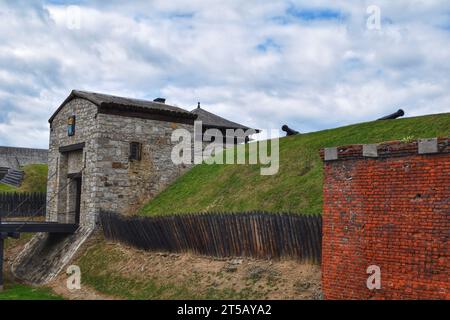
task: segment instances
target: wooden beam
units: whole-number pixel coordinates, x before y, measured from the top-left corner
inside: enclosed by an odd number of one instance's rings
[[[69,173],[67,176],[67,178],[71,179],[75,179],[80,178],[82,177],[82,173],[80,172],[76,172],[78,173]]]
[[[78,229],[79,225],[77,224],[65,224],[53,222],[24,222],[16,221],[6,222],[4,221],[0,223],[0,233],[21,233],[28,232],[33,233],[37,232],[60,233],[68,233],[66,234],[74,233]]]
[[[85,146],[85,142],[83,142],[81,143],[73,144],[59,147],[59,152],[62,153],[74,151],[83,150]]]

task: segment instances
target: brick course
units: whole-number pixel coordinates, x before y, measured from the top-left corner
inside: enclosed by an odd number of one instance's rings
[[[437,140],[438,146],[436,154],[418,154],[418,142],[402,143],[397,141],[378,144],[378,157],[363,157],[361,144],[337,148],[338,160],[324,161],[324,189],[322,264],[322,287],[325,299],[450,299],[450,269],[449,250],[450,222],[450,138],[441,138]],[[365,284],[369,275],[366,271],[369,265],[378,265],[381,269],[381,289],[369,290]]]

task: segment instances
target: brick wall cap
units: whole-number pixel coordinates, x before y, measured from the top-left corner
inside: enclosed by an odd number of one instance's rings
[[[320,149],[320,156],[323,161],[334,161],[354,159],[375,158],[383,158],[390,157],[407,156],[417,154],[441,154],[450,153],[450,138],[446,137],[434,138],[418,139],[414,141],[408,142],[398,140],[382,142],[375,144],[355,144],[335,147],[337,150],[337,157],[325,157],[326,153],[325,151],[333,150],[335,148],[324,148]]]

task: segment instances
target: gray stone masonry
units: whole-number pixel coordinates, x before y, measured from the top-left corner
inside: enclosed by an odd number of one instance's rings
[[[193,125],[109,114],[97,113],[97,106],[84,99],[77,98],[68,102],[56,115],[51,123],[50,141],[48,157],[49,170],[47,194],[47,220],[68,223],[74,223],[75,188],[70,174],[82,173],[80,220],[80,229],[73,235],[56,237],[42,234],[36,235],[19,256],[13,266],[13,272],[20,278],[31,283],[46,283],[59,273],[70,260],[75,252],[96,228],[99,211],[110,210],[126,215],[135,212],[142,203],[152,198],[174,180],[188,169],[188,165],[175,165],[171,160],[172,147],[171,136],[174,129],[183,128],[193,133]],[[129,159],[131,142],[139,142],[142,146],[142,159],[137,161]],[[72,114],[76,116],[75,135],[67,136],[67,120]],[[61,152],[59,148],[84,143],[84,149],[65,152]]]
[[[48,150],[44,149],[21,148],[11,147],[0,147],[0,167],[18,169],[23,166],[31,164],[47,164],[47,158]]]

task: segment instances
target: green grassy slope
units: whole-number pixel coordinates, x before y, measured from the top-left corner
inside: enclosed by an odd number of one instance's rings
[[[4,291],[0,293],[0,300],[62,300],[62,297],[54,293],[50,288],[42,287],[34,287],[26,285],[11,282],[7,281],[5,284]]]
[[[5,276],[4,291],[0,292],[0,300],[59,300],[64,298],[59,295],[54,293],[52,289],[47,287],[35,287],[28,285],[19,283],[13,279],[9,272],[9,270],[6,266],[3,271]],[[13,251],[18,251],[18,248],[22,247],[32,238],[33,234],[29,233],[22,233],[20,239],[7,238],[5,242],[5,249],[6,259],[10,259],[13,258],[7,254]]]
[[[46,164],[33,164],[22,167],[25,173],[24,178],[22,185],[18,188],[3,184],[0,183],[0,192],[46,192],[48,167]]]
[[[14,187],[6,184],[0,183],[0,193],[5,192],[16,192],[17,190],[18,189]]]
[[[394,140],[424,138],[440,136],[450,136],[450,113],[383,121],[375,121],[326,130],[295,136],[287,137],[280,139],[280,169],[277,175],[269,176],[260,176],[259,165],[208,165],[204,164],[196,166],[146,205],[140,210],[139,214],[148,216],[192,212],[265,210],[266,211],[285,211],[297,213],[321,213],[322,203],[322,170],[323,166],[319,154],[319,148],[351,144],[372,143]]]

